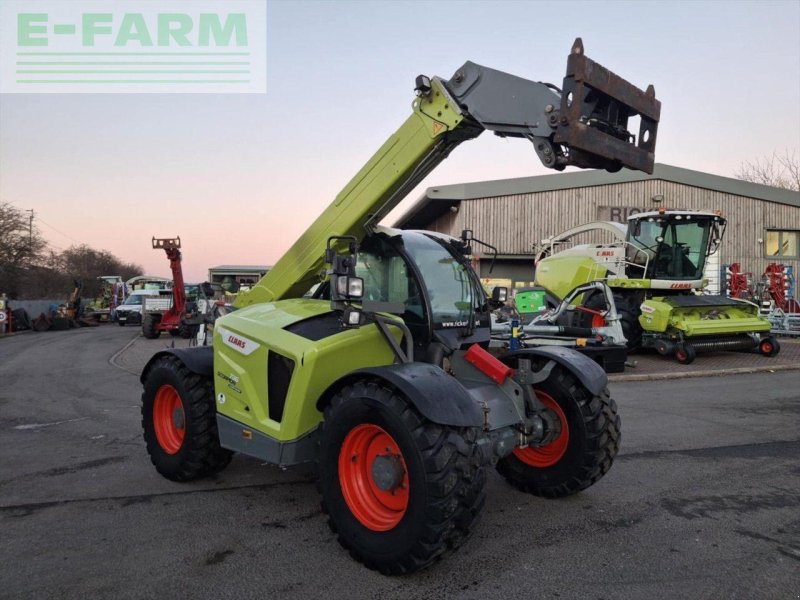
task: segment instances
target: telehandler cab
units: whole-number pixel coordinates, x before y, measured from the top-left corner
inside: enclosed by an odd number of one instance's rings
[[[238,309],[216,320],[212,347],[166,350],[155,355],[143,369],[143,430],[148,452],[157,470],[170,480],[187,481],[212,474],[227,466],[233,452],[241,452],[281,466],[316,461],[323,508],[341,544],[367,566],[392,575],[421,569],[464,542],[480,518],[484,502],[485,468],[494,464],[511,484],[529,493],[554,498],[576,493],[598,481],[609,470],[620,443],[620,423],[603,370],[588,358],[567,349],[538,347],[496,356],[489,353],[491,301],[469,263],[471,232],[458,239],[430,232],[387,229],[377,223],[456,146],[488,129],[501,136],[528,138],[544,165],[558,170],[570,165],[616,170],[625,167],[651,171],[660,104],[651,85],[645,93],[586,57],[579,38],[572,49],[562,90],[467,62],[448,80],[418,76],[411,115],[259,283],[237,299]],[[635,135],[627,130],[628,117],[640,115],[641,127]],[[321,283],[312,298],[302,298],[313,285]]]

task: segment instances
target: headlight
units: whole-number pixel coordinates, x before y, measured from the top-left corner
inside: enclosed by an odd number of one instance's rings
[[[336,288],[339,296],[350,298],[359,298],[363,297],[363,279],[358,277],[339,276],[336,280]]]

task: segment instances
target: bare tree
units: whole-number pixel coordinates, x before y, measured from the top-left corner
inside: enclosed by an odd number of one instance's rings
[[[4,292],[13,298],[19,294],[24,275],[29,268],[38,263],[46,247],[46,243],[36,228],[31,226],[28,217],[24,211],[6,202],[0,202],[0,292]]]
[[[11,298],[51,298],[66,297],[72,289],[75,280],[82,280],[85,286],[84,291],[85,296],[93,296],[99,293],[102,285],[98,277],[104,275],[120,275],[124,280],[143,273],[141,266],[123,261],[107,251],[94,249],[85,245],[73,246],[61,252],[51,250],[35,226],[31,227],[31,223],[25,211],[5,202],[0,202],[0,293],[5,293]]]
[[[737,178],[747,181],[796,191],[800,191],[800,159],[796,150],[787,150],[780,154],[776,151],[769,156],[743,162],[735,174]]]

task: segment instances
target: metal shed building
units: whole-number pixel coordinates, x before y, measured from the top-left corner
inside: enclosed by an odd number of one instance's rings
[[[475,236],[497,247],[499,256],[492,274],[488,274],[490,256],[480,256],[480,276],[511,279],[514,285],[525,285],[533,279],[534,247],[544,239],[579,224],[599,220],[624,222],[629,214],[660,208],[719,210],[729,221],[721,249],[711,259],[706,273],[712,291],[718,290],[720,265],[738,262],[744,271],[752,272],[757,279],[768,263],[777,262],[792,266],[796,275],[800,269],[800,193],[663,164],[656,164],[653,175],[627,170],[612,174],[604,171],[586,171],[432,187],[395,224],[401,228],[434,230],[458,237],[463,229],[472,229]],[[575,239],[579,242],[601,242],[606,240],[586,237]]]

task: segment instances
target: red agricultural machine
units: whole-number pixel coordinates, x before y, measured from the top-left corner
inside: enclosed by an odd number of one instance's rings
[[[152,249],[164,249],[169,260],[173,281],[171,296],[145,297],[143,308],[142,331],[144,337],[152,339],[158,338],[162,332],[167,331],[174,336],[179,335],[184,338],[190,338],[195,336],[199,326],[185,321],[192,316],[187,310],[187,304],[185,286],[182,270],[182,258],[180,237],[172,238],[158,238],[152,237]]]

